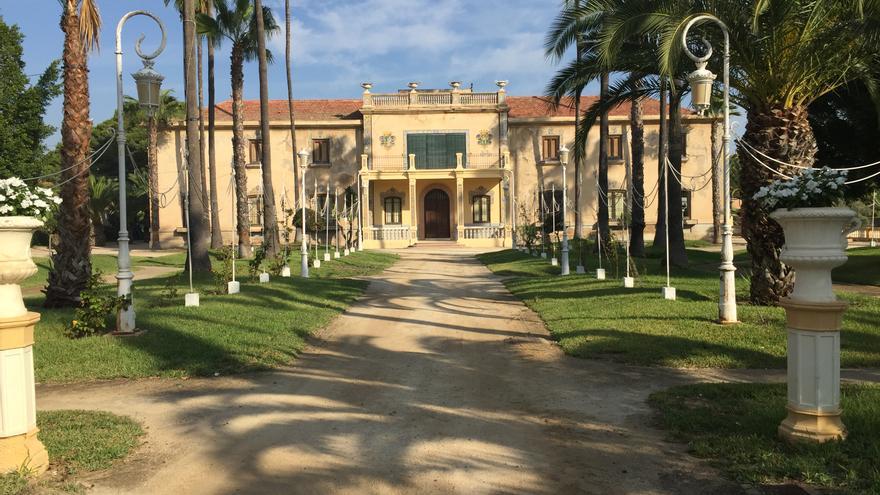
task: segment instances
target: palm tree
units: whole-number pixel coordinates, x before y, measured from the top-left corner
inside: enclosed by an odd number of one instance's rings
[[[210,241],[209,226],[206,220],[206,205],[203,199],[203,166],[201,161],[198,119],[199,115],[199,106],[197,88],[196,48],[195,9],[194,0],[184,0],[183,18],[184,30],[184,59],[186,94],[186,135],[187,155],[186,159],[188,175],[189,221],[187,235],[190,242],[190,264],[193,272],[211,272],[211,265],[208,250]]]
[[[219,215],[216,158],[215,135],[215,63],[214,44],[206,38],[207,46],[208,72],[208,166],[210,182],[211,236],[211,247],[217,249],[223,247],[222,232]],[[205,12],[210,18],[213,14],[213,2],[205,1]]]
[[[258,50],[255,9],[252,2],[248,0],[214,0],[215,17],[200,14],[197,18],[199,31],[207,35],[216,43],[223,37],[231,41],[231,73],[233,128],[233,157],[235,172],[237,231],[239,243],[239,254],[243,257],[250,257],[252,253],[250,238],[250,230],[247,195],[247,181],[245,159],[245,143],[243,123],[243,66],[245,61],[256,59]],[[270,12],[266,12],[264,18],[266,27],[275,24]],[[273,29],[266,29],[267,32],[272,32],[277,26]],[[271,59],[271,54],[266,54]]]
[[[105,230],[108,225],[110,213],[115,209],[118,202],[119,185],[118,180],[103,176],[89,175],[90,187],[90,211],[92,227],[92,237],[96,246],[102,246],[106,244],[106,237]]]
[[[631,209],[630,236],[630,253],[636,257],[643,257],[645,253],[644,235],[645,219],[644,166],[644,154],[645,150],[643,112],[641,98],[632,98],[630,108],[631,146],[631,160],[632,164],[631,189],[632,198],[630,198]]]
[[[255,8],[257,49],[259,72],[261,128],[263,139],[261,148],[262,152],[262,167],[264,215],[263,228],[263,245],[267,256],[274,257],[278,254],[280,241],[278,228],[272,172],[271,153],[267,66],[269,56],[265,46],[267,36],[271,36],[278,31],[278,27],[273,18],[270,9],[263,9],[261,0],[254,0]]]
[[[793,272],[778,259],[784,240],[782,228],[768,217],[768,212],[753,197],[758,189],[783,174],[792,175],[797,169],[780,163],[807,166],[814,165],[817,148],[806,110],[811,102],[853,80],[860,79],[874,81],[870,68],[876,66],[880,13],[880,3],[867,1],[821,0],[747,0],[736,2],[669,0],[616,0],[605,4],[615,21],[606,23],[599,49],[610,58],[626,41],[636,37],[652,36],[657,38],[662,72],[675,75],[682,59],[681,39],[685,25],[698,14],[709,13],[724,21],[730,31],[732,101],[747,110],[747,123],[739,150],[742,200],[741,221],[751,260],[750,301],[756,304],[774,304],[793,287]],[[721,46],[720,32],[716,27],[697,30],[717,47]],[[771,157],[779,162],[768,160],[757,161],[752,155]],[[717,64],[721,57],[715,57],[711,62]]]
[[[299,169],[297,162],[297,147],[295,117],[292,87],[292,80],[291,41],[292,37],[290,0],[285,0],[285,32],[286,36],[285,49],[286,75],[287,83],[288,104],[291,138],[291,145],[293,165],[294,183],[294,205],[296,205],[299,197]]]
[[[91,264],[89,192],[89,155],[92,127],[89,115],[88,51],[97,47],[101,23],[101,18],[95,0],[63,0],[60,27],[64,33],[63,68],[64,96],[61,135],[61,196],[64,206],[58,212],[58,230],[60,242],[54,255],[46,289],[45,307],[76,306],[79,302],[79,294],[86,287],[91,275]]]

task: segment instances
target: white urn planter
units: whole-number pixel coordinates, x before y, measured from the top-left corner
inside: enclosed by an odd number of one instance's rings
[[[16,470],[24,466],[36,473],[44,472],[48,465],[48,455],[44,447],[37,437],[33,357],[34,327],[41,317],[38,313],[28,312],[23,303],[20,283],[38,271],[31,258],[30,245],[33,233],[44,222],[32,217],[15,216],[11,217],[0,217],[0,473]]]
[[[788,441],[822,442],[846,438],[846,430],[840,418],[840,328],[847,303],[837,300],[832,288],[831,270],[846,263],[847,234],[859,227],[856,213],[847,207],[777,209],[769,216],[782,226],[785,236],[785,245],[779,258],[795,271],[795,285],[790,297],[781,299],[780,304],[786,310],[788,338],[787,405],[788,415],[779,428],[780,435]]]

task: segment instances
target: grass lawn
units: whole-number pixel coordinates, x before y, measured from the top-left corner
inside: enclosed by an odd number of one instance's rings
[[[594,275],[574,275],[564,278],[558,276],[559,268],[553,267],[545,260],[510,250],[484,254],[479,257],[492,271],[504,277],[507,288],[539,314],[566,353],[580,357],[601,357],[632,364],[678,367],[785,368],[786,338],[782,308],[755,307],[744,303],[748,294],[747,279],[740,277],[737,281],[740,324],[729,326],[716,325],[718,291],[717,254],[690,249],[688,254],[692,269],[672,269],[672,283],[677,289],[678,301],[665,301],[659,293],[665,282],[665,272],[657,258],[637,259],[636,265],[640,273],[634,289],[623,289],[621,279],[623,262],[606,264],[608,281],[596,281]],[[880,361],[880,298],[850,294],[841,294],[851,305],[846,315],[842,335],[841,363],[842,367],[879,367]],[[595,255],[587,259],[587,272],[596,268]],[[736,258],[742,260],[745,254],[739,253]]]
[[[36,328],[35,363],[36,378],[40,382],[59,382],[160,376],[169,377],[221,374],[268,369],[290,363],[304,346],[306,337],[326,324],[362,294],[368,282],[349,278],[377,273],[396,262],[396,255],[365,251],[323,264],[321,268],[312,270],[310,279],[298,279],[299,263],[292,263],[293,278],[273,277],[269,284],[258,284],[247,275],[246,260],[237,266],[242,293],[234,295],[212,295],[207,292],[215,288],[214,281],[207,277],[195,281],[201,296],[201,306],[192,308],[183,307],[184,293],[188,291],[187,280],[182,273],[135,282],[134,297],[138,327],[148,331],[139,336],[122,338],[103,336],[71,339],[63,335],[64,326],[72,320],[73,309],[49,310],[41,307],[43,295],[24,298],[27,306],[43,315]],[[144,259],[141,264],[165,264],[182,266],[184,255],[172,255],[172,258]],[[168,284],[179,290],[176,296],[169,297]]]
[[[40,429],[39,437],[49,453],[53,475],[36,482],[44,488],[56,488],[62,491],[80,492],[82,488],[69,482],[69,477],[77,474],[109,468],[115,460],[125,457],[138,445],[139,439],[144,433],[140,425],[132,419],[101,411],[57,410],[37,412],[37,422]],[[0,494],[9,495],[32,492],[37,489],[23,473],[11,473],[0,478]]]
[[[652,395],[648,402],[657,410],[660,424],[678,441],[686,442],[694,455],[708,459],[734,479],[754,484],[777,483],[794,480],[825,488],[832,493],[880,493],[880,406],[880,385],[843,385],[842,392],[843,421],[849,431],[846,442],[832,442],[821,445],[790,445],[778,439],[776,430],[786,413],[785,384],[702,384],[675,388]]]
[[[838,268],[833,271],[833,278],[837,282],[856,284],[880,286],[880,247],[876,248],[866,247],[851,249],[846,252],[849,258],[846,264]]]

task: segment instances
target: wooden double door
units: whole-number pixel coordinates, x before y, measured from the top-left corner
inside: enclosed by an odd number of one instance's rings
[[[450,199],[448,194],[444,191],[440,189],[433,189],[426,194],[423,209],[424,213],[425,239],[447,239],[451,238],[450,214]]]

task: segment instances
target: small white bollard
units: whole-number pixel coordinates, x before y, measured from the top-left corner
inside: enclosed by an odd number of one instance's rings
[[[596,279],[599,280],[605,280],[606,278],[606,273],[605,269],[599,267],[596,271]]]
[[[579,274],[585,274],[585,267],[581,265],[578,265],[576,268],[576,273]]]
[[[676,300],[676,288],[674,287],[663,287],[662,292],[664,299],[669,300]]]
[[[185,293],[185,307],[199,307],[200,303],[199,293]]]
[[[259,283],[268,283],[270,279],[270,277],[268,273],[264,272],[259,275]]]
[[[624,277],[623,279],[624,287],[627,288],[634,288],[634,278],[632,277]]]
[[[554,266],[558,266],[559,263],[557,257],[556,259],[555,257],[551,259],[551,265]]]
[[[335,250],[333,257],[335,259],[339,259],[341,256],[340,252],[336,251]]]
[[[321,266],[321,262],[320,260],[316,258],[313,262],[313,268],[320,268]]]
[[[348,248],[346,248],[343,253],[344,256],[349,256],[351,253],[350,249]]]
[[[325,252],[324,255],[324,261],[328,262],[331,260],[331,256],[329,252]]]
[[[547,253],[545,252],[541,252],[540,255],[541,258],[543,259],[547,259]]]
[[[230,294],[236,294],[240,292],[240,282],[236,281],[231,281],[227,283],[227,293]]]
[[[281,277],[287,278],[291,277],[291,271],[290,267],[285,265],[281,270]]]

